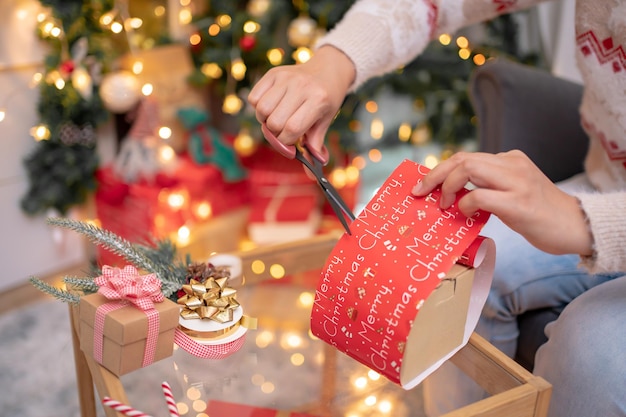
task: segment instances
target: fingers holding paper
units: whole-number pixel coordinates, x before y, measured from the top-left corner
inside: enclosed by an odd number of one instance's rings
[[[442,193],[439,206],[444,209],[449,208],[455,201],[457,192],[469,183],[477,187],[458,200],[458,207],[466,216],[470,216],[478,210],[488,211],[499,217],[508,226],[525,237],[531,244],[544,251],[557,254],[570,253],[589,255],[592,251],[592,238],[587,226],[584,213],[581,209],[576,198],[567,194],[554,185],[524,153],[516,150],[498,154],[472,153],[459,152],[435,167],[412,191],[417,196],[425,196],[440,184]]]

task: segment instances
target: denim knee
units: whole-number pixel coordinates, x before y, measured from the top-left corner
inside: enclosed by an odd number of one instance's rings
[[[549,415],[555,417],[567,416],[571,417],[596,415],[606,417],[626,415],[626,334],[626,277],[622,277],[597,286],[582,294],[569,304],[558,319],[546,327],[548,342],[539,349],[536,359],[535,373],[543,377],[554,386]]]

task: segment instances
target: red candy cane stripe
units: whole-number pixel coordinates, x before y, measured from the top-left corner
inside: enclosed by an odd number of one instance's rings
[[[172,393],[170,385],[166,382],[162,382],[162,388],[164,395],[168,408],[171,417],[180,417],[176,403]]]
[[[114,400],[109,397],[103,397],[102,403],[106,406],[124,415],[131,417],[151,417],[151,416],[133,408],[118,401]]]
[[[238,351],[243,345],[245,341],[245,336],[247,333],[242,334],[242,336],[230,342],[216,345],[208,345],[202,344],[194,340],[179,329],[176,329],[174,341],[177,345],[187,352],[197,357],[204,359],[223,359]]]

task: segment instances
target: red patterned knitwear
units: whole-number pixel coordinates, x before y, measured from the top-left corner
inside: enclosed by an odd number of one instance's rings
[[[585,170],[596,191],[576,194],[588,218],[595,242],[596,255],[592,258],[583,259],[583,265],[592,272],[626,271],[626,163],[626,54],[624,50],[626,43],[626,2],[615,0],[578,0],[576,13],[577,61],[584,80],[585,90],[580,108],[583,126],[590,138],[590,145],[585,164]],[[444,33],[453,33],[463,27],[509,12],[526,8],[541,2],[537,0],[359,0],[350,9],[343,20],[320,41],[317,46],[331,45],[344,52],[355,63],[356,71],[354,90],[368,79],[392,71],[416,57],[434,37]]]

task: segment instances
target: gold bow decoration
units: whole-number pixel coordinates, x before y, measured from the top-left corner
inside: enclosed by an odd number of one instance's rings
[[[188,284],[182,287],[185,294],[176,301],[184,307],[180,315],[185,319],[208,319],[213,320],[219,323],[227,323],[233,320],[233,312],[240,305],[236,299],[236,289],[227,286],[228,277],[221,277],[219,278],[209,277],[203,283],[192,278]]]

